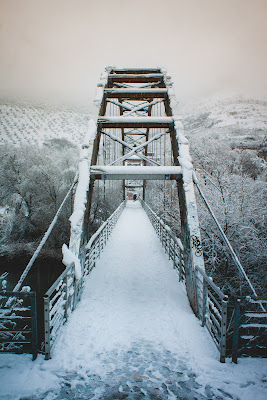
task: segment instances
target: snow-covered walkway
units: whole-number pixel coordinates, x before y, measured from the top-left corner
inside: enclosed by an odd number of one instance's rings
[[[43,399],[47,400],[64,399],[221,399],[263,400],[267,398],[266,387],[266,360],[254,359],[241,360],[237,366],[229,362],[222,364],[218,361],[219,355],[212,341],[190,309],[184,287],[178,280],[178,276],[163,251],[159,241],[144,211],[138,202],[128,202],[100,259],[87,280],[81,301],[67,323],[63,328],[51,360],[45,362],[40,354],[36,361],[32,362],[30,356],[3,355],[0,362],[0,399]]]

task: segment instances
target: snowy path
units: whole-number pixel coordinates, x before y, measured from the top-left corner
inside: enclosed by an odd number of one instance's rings
[[[59,399],[221,399],[263,400],[267,397],[263,387],[266,382],[266,360],[242,360],[238,365],[218,363],[219,355],[212,341],[190,309],[183,284],[179,283],[177,275],[164,252],[146,215],[139,203],[128,202],[100,259],[87,280],[81,301],[67,323],[63,328],[55,349],[52,360],[44,361],[41,355],[33,364],[28,355],[22,356],[4,355],[0,364],[0,376],[1,382],[0,399],[17,399],[21,398],[54,400]]]

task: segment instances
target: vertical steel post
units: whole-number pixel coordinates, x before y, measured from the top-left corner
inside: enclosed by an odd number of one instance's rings
[[[179,246],[178,245],[179,251],[179,258],[178,262],[179,270],[179,283],[182,279],[182,252]]]
[[[222,302],[222,313],[221,318],[222,316],[221,325],[221,329],[220,348],[220,362],[224,363],[225,362],[226,348],[226,334],[227,316],[227,304],[228,304],[227,300],[223,299]]]
[[[50,300],[49,296],[44,296],[44,316],[45,334],[45,360],[47,360],[51,358],[50,351],[51,351],[50,338],[50,315],[49,317],[50,311],[50,307],[49,302],[50,304]]]
[[[63,288],[65,295],[65,302],[64,307],[65,311],[64,316],[67,322],[68,318],[68,278],[67,273],[63,279],[63,283],[64,289]]]
[[[232,361],[237,364],[238,350],[239,333],[240,319],[240,299],[235,299],[234,318],[233,338],[232,347]]]
[[[32,292],[30,293],[31,311],[31,321],[32,347],[32,351],[33,359],[34,361],[37,357],[38,353],[38,344],[37,325],[37,313],[36,296],[36,292]]]
[[[206,322],[206,316],[207,300],[207,284],[203,278],[203,290],[202,307],[202,327],[204,327]]]

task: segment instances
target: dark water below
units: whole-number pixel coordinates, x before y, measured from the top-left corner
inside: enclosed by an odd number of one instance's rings
[[[22,286],[30,286],[32,291],[35,291],[37,296],[37,312],[38,326],[39,348],[44,338],[44,328],[43,305],[43,297],[46,292],[55,281],[65,268],[60,259],[50,256],[44,255],[40,255],[36,260],[31,269]],[[12,291],[14,288],[31,257],[29,254],[21,254],[16,256],[8,257],[6,256],[0,257],[0,275],[4,272],[8,272],[7,281],[7,291]],[[1,286],[0,290],[2,290]]]

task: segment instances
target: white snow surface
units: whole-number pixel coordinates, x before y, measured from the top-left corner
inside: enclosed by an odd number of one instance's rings
[[[233,364],[229,360],[224,364],[218,362],[219,354],[205,328],[201,327],[200,322],[191,311],[183,284],[178,282],[178,277],[162,248],[154,230],[139,202],[128,202],[96,266],[87,279],[81,301],[62,329],[54,350],[52,359],[46,362],[41,354],[33,363],[30,355],[2,355],[0,361],[0,398],[4,400],[18,400],[28,395],[27,399],[107,399],[116,398],[153,399],[219,399],[262,400],[267,398],[266,377],[266,359],[240,359],[237,365]]]
[[[80,280],[82,276],[81,271],[81,266],[79,258],[74,254],[69,249],[66,244],[63,244],[62,248],[62,252],[63,256],[62,262],[67,268],[70,264],[74,263],[75,265],[75,275],[76,279]]]

